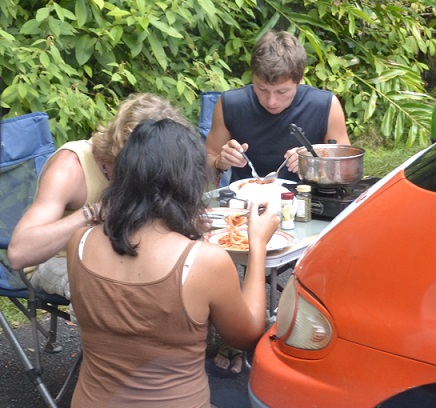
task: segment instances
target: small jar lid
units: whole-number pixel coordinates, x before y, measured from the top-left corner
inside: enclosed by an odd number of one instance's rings
[[[297,191],[300,192],[311,192],[311,186],[307,185],[298,185],[297,187]]]
[[[225,189],[220,191],[219,194],[220,199],[225,199],[234,198],[236,195],[237,194],[233,191],[229,189]]]
[[[281,199],[284,200],[292,200],[294,197],[294,193],[292,192],[285,192],[281,193]]]

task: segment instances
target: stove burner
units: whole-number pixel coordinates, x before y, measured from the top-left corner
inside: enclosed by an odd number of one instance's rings
[[[315,187],[314,192],[317,192],[321,194],[332,195],[336,194],[337,193],[337,189],[333,188],[316,188]]]
[[[312,196],[317,197],[324,197],[340,199],[344,199],[344,198],[353,196],[353,188],[351,187],[339,187],[333,188],[319,187],[315,187],[313,190]]]
[[[337,215],[365,191],[376,182],[380,178],[368,177],[351,186],[321,186],[317,185],[312,187],[312,213],[315,217],[332,219]]]

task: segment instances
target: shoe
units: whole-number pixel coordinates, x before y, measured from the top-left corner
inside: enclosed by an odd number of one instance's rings
[[[221,378],[225,378],[232,377],[239,375],[242,369],[243,361],[243,351],[224,346],[221,346],[217,354],[209,368],[212,373]],[[219,361],[220,357],[224,358],[225,362],[226,363],[218,365],[217,358]]]

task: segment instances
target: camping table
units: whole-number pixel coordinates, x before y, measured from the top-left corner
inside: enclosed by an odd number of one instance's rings
[[[285,266],[298,259],[309,245],[316,240],[317,236],[327,227],[329,221],[314,219],[308,222],[295,222],[295,229],[286,231],[294,237],[292,245],[284,249],[275,251],[269,251],[266,256],[265,267],[270,270],[269,278],[270,280],[270,295],[269,316],[272,317],[277,306],[277,279],[279,268],[283,271]],[[242,253],[229,252],[235,264],[246,266],[248,261],[248,254]],[[219,206],[217,199],[220,189],[205,192],[205,198],[210,199],[209,207],[215,207]]]

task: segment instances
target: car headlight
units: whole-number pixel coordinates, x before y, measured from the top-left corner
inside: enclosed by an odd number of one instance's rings
[[[277,320],[277,337],[283,341],[287,345],[296,348],[306,350],[319,350],[325,348],[329,343],[332,337],[332,328],[328,320],[321,311],[301,295],[297,293],[296,284],[296,278],[292,274],[281,296],[278,309]]]

